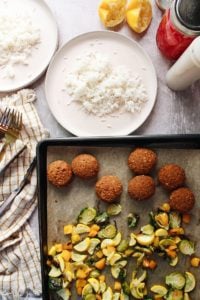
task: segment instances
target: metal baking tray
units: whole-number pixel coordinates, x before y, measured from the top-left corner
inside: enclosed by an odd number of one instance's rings
[[[159,136],[139,136],[117,137],[50,139],[39,142],[37,149],[37,163],[39,206],[39,219],[40,239],[41,261],[42,283],[43,299],[57,299],[49,294],[46,262],[48,247],[55,242],[62,242],[63,236],[62,232],[64,224],[70,223],[80,210],[82,208],[88,205],[95,205],[96,198],[94,190],[94,180],[87,183],[83,182],[79,179],[75,178],[68,188],[60,189],[53,188],[47,181],[46,172],[48,162],[58,159],[66,159],[69,163],[75,155],[85,152],[94,154],[100,162],[101,167],[99,176],[104,175],[108,173],[118,175],[122,180],[124,188],[124,192],[121,197],[122,207],[126,200],[125,215],[129,210],[133,209],[143,216],[144,222],[148,223],[148,212],[157,207],[161,203],[167,200],[167,193],[162,190],[158,191],[152,200],[148,200],[148,202],[139,203],[129,200],[126,192],[128,180],[133,176],[132,172],[128,170],[127,163],[128,154],[137,146],[145,146],[154,149],[158,152],[158,159],[157,170],[163,163],[178,163],[186,170],[187,180],[186,184],[194,191],[196,198],[196,205],[195,209],[192,213],[192,221],[185,233],[197,241],[196,248],[197,255],[200,255],[200,242],[199,238],[200,226],[200,185],[199,181],[200,169],[200,135],[161,135]],[[193,267],[192,272],[196,275],[197,281],[197,285],[195,291],[191,295],[194,300],[200,299],[200,268],[194,270]],[[163,267],[172,273],[172,268],[169,269],[161,263],[155,273],[157,277],[155,282],[162,285],[163,281],[160,276],[163,272]],[[185,269],[190,270],[188,259],[183,258],[181,264]],[[72,297],[72,299],[78,299],[78,297]],[[74,201],[76,195],[77,200]]]

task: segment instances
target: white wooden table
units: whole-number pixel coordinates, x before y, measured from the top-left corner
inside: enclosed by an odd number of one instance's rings
[[[158,78],[158,92],[157,101],[152,113],[147,120],[134,134],[155,134],[200,133],[200,82],[198,82],[185,91],[179,93],[175,93],[168,89],[165,82],[165,75],[171,64],[171,63],[162,56],[157,48],[155,40],[156,31],[161,18],[162,14],[152,0],[153,6],[153,19],[151,25],[148,30],[144,35],[137,35],[125,24],[117,31],[140,43],[148,53],[152,60],[156,69]],[[45,0],[52,10],[58,23],[59,33],[59,47],[77,35],[85,32],[97,30],[105,30],[99,19],[97,11],[99,0]],[[70,136],[70,133],[63,129],[56,121],[49,110],[45,97],[44,86],[44,77],[32,86],[36,89],[38,99],[36,105],[38,112],[45,127],[50,131],[51,137],[65,137]],[[38,238],[37,211],[30,222],[35,231]],[[46,34],[51,34],[48,30]]]

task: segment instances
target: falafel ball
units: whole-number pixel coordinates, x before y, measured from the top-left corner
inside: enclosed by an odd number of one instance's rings
[[[135,172],[133,173],[140,175],[144,175],[149,174],[152,169],[155,165],[157,160],[157,156],[155,152],[150,149],[146,148],[136,148],[129,156],[128,161],[128,165],[131,170]]]
[[[155,183],[152,177],[145,175],[139,175],[134,177],[129,181],[128,186],[128,192],[131,198],[135,199],[133,200],[138,200],[138,201],[147,199],[154,195],[155,191]]]
[[[71,166],[65,161],[61,160],[57,160],[50,163],[49,164],[47,168],[47,177],[50,183],[57,187],[62,187],[68,185],[72,177],[72,173]]]
[[[185,180],[186,178],[184,169],[178,165],[174,164],[166,164],[160,169],[158,175],[158,179],[162,186],[168,190],[172,191],[184,185]]]
[[[183,187],[175,190],[171,193],[169,201],[170,208],[173,210],[176,210],[182,213],[186,213],[191,210],[194,206],[195,202],[195,197],[192,191],[189,189],[185,187]]]
[[[122,184],[120,180],[117,176],[107,175],[108,176],[104,176],[99,179],[96,184],[96,193],[98,197],[102,200],[106,202],[113,202],[121,195],[123,188]]]
[[[99,170],[99,164],[97,160],[93,155],[87,154],[81,154],[77,156],[72,160],[72,170],[75,175],[83,179],[89,179],[96,176]]]

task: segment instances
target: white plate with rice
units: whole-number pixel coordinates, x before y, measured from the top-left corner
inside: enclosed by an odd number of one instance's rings
[[[134,131],[143,124],[148,117],[152,110],[156,100],[157,88],[157,81],[155,69],[149,57],[140,45],[134,41],[118,33],[107,31],[96,31],[83,34],[76,37],[68,42],[57,52],[50,65],[47,72],[45,84],[45,89],[47,101],[51,111],[58,122],[67,130],[77,136],[106,136],[127,135]]]
[[[0,92],[9,92],[28,86],[40,77],[46,69],[58,45],[58,37],[57,26],[51,11],[43,0],[1,0],[0,3]]]

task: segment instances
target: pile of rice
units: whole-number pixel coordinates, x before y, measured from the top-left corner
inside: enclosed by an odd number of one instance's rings
[[[104,116],[120,110],[123,108],[125,111],[133,113],[140,112],[144,104],[148,99],[147,92],[140,76],[123,65],[115,67],[110,62],[109,57],[98,52],[94,53],[88,53],[76,59],[75,68],[71,72],[66,75],[66,87],[69,95],[73,101],[78,101],[87,112],[99,116]]]
[[[22,15],[18,14],[19,15],[11,14],[2,14],[0,11],[0,67],[6,67],[8,73],[7,75],[11,78],[15,76],[14,67],[13,69],[14,64],[20,64],[27,65],[29,57],[32,53],[33,48],[40,42],[40,31],[31,21],[29,16]]]

